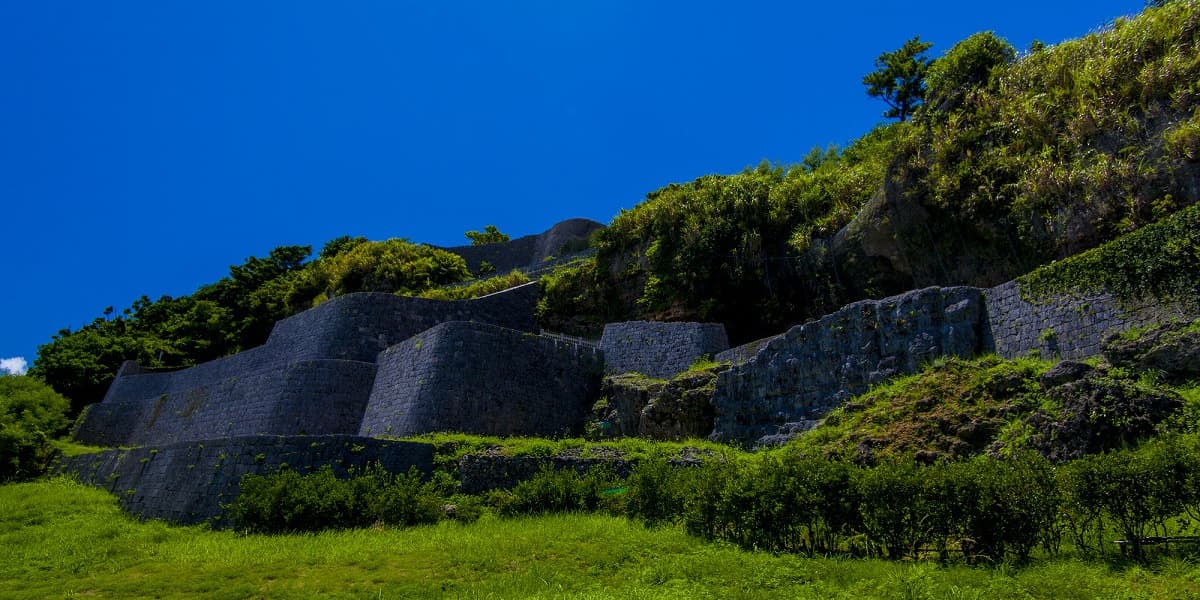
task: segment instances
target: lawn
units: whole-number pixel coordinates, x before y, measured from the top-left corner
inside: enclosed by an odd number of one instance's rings
[[[591,514],[502,519],[488,516],[469,526],[451,522],[407,529],[364,529],[305,535],[249,535],[134,520],[121,512],[112,496],[62,478],[0,486],[0,598],[98,597],[337,598],[840,598],[863,600],[874,598],[1200,598],[1200,568],[1188,558],[1161,559],[1146,568],[1067,559],[1042,560],[1025,567],[978,568],[843,558],[808,558],[748,552],[695,539],[675,528],[648,529],[623,518]]]

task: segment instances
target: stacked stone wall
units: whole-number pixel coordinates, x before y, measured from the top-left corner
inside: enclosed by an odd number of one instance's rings
[[[108,445],[143,445],[261,434],[282,435],[356,434],[374,378],[376,365],[357,361],[313,360],[296,362],[214,382],[207,381],[207,374],[197,374],[187,370],[176,372],[174,384],[158,395],[124,400],[109,399],[90,408],[75,432],[75,438],[84,443]]]
[[[713,400],[716,415],[711,439],[748,443],[782,432],[788,434],[813,426],[822,415],[845,400],[894,375],[916,372],[922,364],[942,355],[970,357],[985,348],[982,326],[983,294],[978,288],[959,287],[951,288],[928,288],[881,300],[856,302],[820,319],[791,328],[788,332],[769,340],[752,359],[718,374]]]
[[[248,473],[264,474],[274,472],[283,465],[304,474],[328,464],[343,476],[348,468],[362,468],[377,462],[389,472],[405,472],[412,466],[431,474],[433,466],[432,446],[425,444],[381,440],[351,436],[252,436],[107,451],[65,458],[60,463],[60,471],[75,476],[82,482],[106,489],[115,494],[125,509],[144,518],[163,519],[181,523],[212,522],[217,525],[229,525],[220,519],[221,505],[233,501],[239,492],[241,477]]]
[[[610,373],[626,373],[635,372],[656,378],[668,378],[685,371],[701,356],[714,357],[729,348],[723,324],[699,323],[634,321],[606,324],[599,346],[605,357],[605,372]]]
[[[340,296],[322,305],[280,321],[275,326],[269,343],[290,349],[293,360],[312,358],[331,358],[372,362],[378,353],[440,323],[450,321],[472,321],[488,323],[522,331],[535,330],[534,310],[541,291],[535,283],[477,299],[451,302],[373,293],[357,293]]]
[[[579,432],[598,391],[603,358],[594,348],[478,323],[446,322],[387,350],[378,356],[378,372],[363,419],[359,435],[400,436],[439,431],[453,431],[492,435],[529,435],[552,436]]]
[[[1099,354],[1108,336],[1131,329],[1174,320],[1189,320],[1200,316],[1196,298],[1189,302],[1161,302],[1153,300],[1122,302],[1107,292],[1083,294],[1062,293],[1031,301],[1024,298],[1020,285],[1016,280],[984,291],[990,349],[1002,356],[1010,358],[1036,351],[1045,357],[1080,358]]]

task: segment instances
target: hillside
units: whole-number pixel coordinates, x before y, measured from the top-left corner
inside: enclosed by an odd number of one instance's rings
[[[1200,200],[1200,126],[1195,82],[1200,76],[1200,10],[1194,2],[1172,2],[1079,39],[1020,52],[990,33],[977,34],[948,49],[931,67],[926,100],[912,120],[883,125],[842,148],[815,148],[800,165],[762,165],[734,175],[712,175],[658,189],[595,235],[596,256],[540,275],[543,294],[538,316],[544,329],[594,337],[605,322],[634,319],[718,321],[724,324],[734,345],[776,333],[792,324],[823,315],[853,301],[933,285],[995,285],[1138,228]],[[362,291],[438,294],[432,289],[468,279],[485,254],[447,251],[400,240],[377,242],[346,236],[330,241],[311,260],[309,247],[287,246],[230,268],[230,275],[185,297],[141,298],[121,312],[110,309],[79,331],[62,330],[40,349],[32,371],[71,399],[74,410],[100,398],[121,361],[134,358],[147,367],[184,367],[262,344],[274,322],[340,294]],[[527,245],[546,256],[558,250],[542,243],[529,236]],[[462,292],[441,292],[441,297],[462,297]]]
[[[0,541],[11,552],[0,563],[0,587],[17,597],[105,595],[500,597],[1200,598],[1200,259],[1200,0],[1160,2],[1080,39],[1019,51],[990,32],[973,35],[928,62],[922,97],[909,119],[879,126],[844,147],[815,148],[800,165],[761,165],[662,187],[606,225],[576,218],[513,240],[492,226],[465,234],[472,245],[440,248],[404,239],[335,238],[319,249],[286,245],[229,268],[229,275],[180,297],[143,298],[43,344],[29,376],[0,378]]]
[[[736,343],[774,333],[785,325],[825,314],[848,302],[933,285],[994,285],[1134,230],[1200,199],[1200,116],[1195,82],[1200,74],[1200,6],[1180,0],[1113,23],[1112,28],[1057,45],[1018,52],[990,33],[977,34],[952,47],[932,66],[927,101],[910,121],[883,125],[843,148],[815,149],[801,165],[761,165],[733,175],[712,175],[652,191],[642,203],[621,213],[599,238],[597,260],[551,281],[545,320],[586,332],[589,325],[619,318],[722,320]]]

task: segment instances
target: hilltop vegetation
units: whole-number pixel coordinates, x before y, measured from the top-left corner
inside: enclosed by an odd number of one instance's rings
[[[1178,0],[1129,19],[1117,19],[1109,29],[1051,47],[1037,46],[1019,56],[1006,42],[990,33],[977,34],[952,47],[930,67],[928,100],[909,121],[883,125],[844,148],[815,149],[799,166],[762,165],[734,175],[711,175],[651,192],[643,202],[617,216],[600,238],[595,267],[581,268],[559,284],[561,297],[581,299],[548,307],[548,321],[584,327],[611,316],[725,321],[735,344],[778,331],[787,324],[826,313],[850,301],[936,284],[994,285],[1143,226],[1200,198],[1198,80],[1200,76],[1200,5]],[[593,310],[596,318],[580,319],[579,310]]]
[[[226,512],[240,533],[138,522],[118,513],[114,497],[59,479],[0,486],[0,542],[11,555],[0,563],[0,588],[29,598],[60,594],[285,596],[712,597],[1131,597],[1200,597],[1195,548],[1143,545],[1144,538],[1196,532],[1200,510],[1200,321],[1127,331],[1085,363],[1051,357],[938,359],[917,374],[884,382],[827,415],[822,425],[786,445],[754,453],[709,443],[509,439],[441,433],[418,438],[436,447],[430,478],[366,469],[338,479],[330,469],[248,476]],[[1031,300],[1052,292],[1110,290],[1122,301],[1196,299],[1200,278],[1200,1],[1162,2],[1081,39],[1020,52],[990,32],[970,36],[927,65],[924,101],[896,109],[900,122],[880,126],[844,147],[816,148],[798,165],[762,164],[733,175],[710,175],[654,191],[593,238],[597,255],[557,267],[542,278],[538,318],[549,329],[593,336],[605,322],[637,318],[722,321],[737,344],[857,300],[932,284],[990,285],[1018,277]],[[140,299],[76,331],[63,330],[41,349],[30,377],[0,377],[0,480],[25,479],[43,472],[67,423],[68,401],[74,410],[99,399],[123,359],[154,367],[188,366],[262,344],[275,321],[348,292],[377,291],[444,300],[468,299],[532,281],[521,271],[476,280],[458,255],[397,239],[377,242],[346,236],[331,241],[312,259],[310,247],[285,246],[230,268],[230,275],[181,298]],[[502,458],[622,458],[635,464],[626,478],[609,468],[545,470],[514,487],[471,496],[460,492],[459,460],[469,453]],[[480,244],[508,238],[490,226],[467,237]],[[1130,556],[1117,555],[1114,539],[1127,539]],[[697,364],[714,376],[725,365]]]
[[[605,321],[646,319],[723,321],[734,344],[778,332],[795,323],[865,297],[878,297],[927,285],[999,283],[1146,225],[1200,199],[1200,48],[1200,5],[1176,0],[1082,38],[1019,53],[994,33],[978,33],[948,49],[928,66],[924,104],[911,106],[912,119],[881,126],[843,147],[814,148],[799,165],[762,164],[733,175],[710,175],[650,192],[642,203],[622,212],[596,238],[597,256],[545,275],[538,318],[546,329],[595,336]],[[120,313],[111,310],[77,331],[63,330],[41,349],[31,372],[71,399],[73,410],[100,399],[121,361],[134,358],[147,367],[184,367],[262,344],[275,321],[345,292],[382,291],[452,300],[493,290],[521,279],[511,274],[466,290],[444,286],[471,278],[460,256],[402,240],[375,242],[346,236],[330,241],[312,261],[309,247],[285,246],[230,268],[229,276],[180,298],[141,298]],[[508,237],[486,228],[467,237],[492,244]]]

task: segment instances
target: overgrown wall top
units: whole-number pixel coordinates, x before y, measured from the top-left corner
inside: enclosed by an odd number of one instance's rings
[[[667,378],[687,370],[701,356],[713,357],[729,348],[724,326],[716,323],[698,323],[634,321],[606,324],[599,346],[605,356],[605,373],[624,373],[635,372],[657,378]]]
[[[322,305],[278,322],[272,332],[269,344],[288,348],[294,359],[315,358],[332,358],[373,362],[379,352],[437,324],[448,321],[477,321],[523,331],[532,331],[535,327],[533,314],[540,292],[538,285],[526,285],[503,292],[468,301],[441,301],[374,293],[357,293],[340,296]]]
[[[600,352],[588,347],[479,323],[446,322],[379,354],[378,372],[362,422],[360,435],[399,436],[439,431],[455,431],[479,434],[549,436],[580,432],[586,414],[598,391],[602,362]]]
[[[126,510],[145,518],[156,518],[182,523],[213,522],[218,525],[229,525],[219,520],[221,505],[233,501],[239,492],[241,476],[250,473],[264,474],[274,472],[283,465],[304,474],[330,464],[337,473],[344,475],[347,469],[365,467],[377,462],[391,473],[407,472],[413,465],[425,473],[433,472],[432,447],[426,444],[381,440],[351,436],[252,436],[187,443],[168,444],[125,450],[113,450],[64,458],[60,464],[60,471],[78,476],[79,480],[112,491]]]

